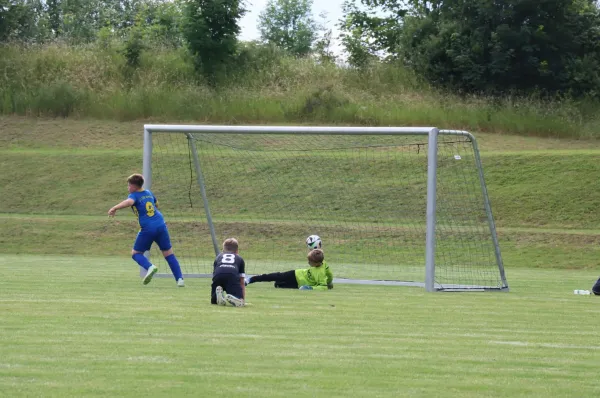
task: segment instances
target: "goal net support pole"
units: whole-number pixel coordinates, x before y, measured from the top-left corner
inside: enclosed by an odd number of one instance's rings
[[[426,244],[425,287],[428,292],[434,291],[435,269],[435,260],[436,238],[435,239],[436,225],[437,181],[437,158],[438,152],[437,144],[439,131],[435,128],[431,128],[428,132],[428,154],[427,177],[427,193],[426,216]]]

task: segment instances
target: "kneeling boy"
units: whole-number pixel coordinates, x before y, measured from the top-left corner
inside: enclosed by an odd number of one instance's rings
[[[239,249],[238,241],[232,237],[224,241],[223,246],[223,252],[218,255],[215,260],[213,265],[214,267],[211,290],[211,304],[225,305],[229,303],[234,306],[240,307],[245,305],[245,286],[244,282],[245,278],[245,263],[242,257],[238,255]]]

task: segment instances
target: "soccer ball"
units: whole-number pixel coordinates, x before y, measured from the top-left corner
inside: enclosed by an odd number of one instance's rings
[[[306,239],[306,243],[310,251],[311,250],[316,249],[320,249],[322,246],[321,238],[317,235],[311,235]]]

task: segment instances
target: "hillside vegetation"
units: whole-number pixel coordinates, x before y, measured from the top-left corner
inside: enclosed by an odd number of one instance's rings
[[[538,96],[493,98],[475,95],[460,95],[431,88],[403,67],[393,64],[377,63],[362,69],[341,67],[334,64],[321,64],[309,58],[300,59],[265,53],[249,47],[246,62],[217,90],[212,89],[194,72],[193,61],[184,49],[153,48],[141,52],[139,67],[129,66],[122,49],[118,44],[96,42],[88,45],[68,46],[60,44],[32,45],[0,44],[0,113],[33,116],[92,118],[127,121],[142,118],[171,122],[176,121],[247,124],[282,124],[319,123],[343,125],[406,126],[425,125],[467,130],[535,136],[582,138],[598,138],[600,129],[600,104],[591,99],[571,100],[567,97],[543,100]]]

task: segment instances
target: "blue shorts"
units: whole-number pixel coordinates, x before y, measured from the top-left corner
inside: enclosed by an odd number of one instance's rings
[[[140,252],[144,252],[150,250],[153,242],[157,243],[161,251],[165,251],[171,249],[172,247],[168,230],[166,224],[157,228],[151,229],[143,229],[138,232],[133,248],[136,251]]]

